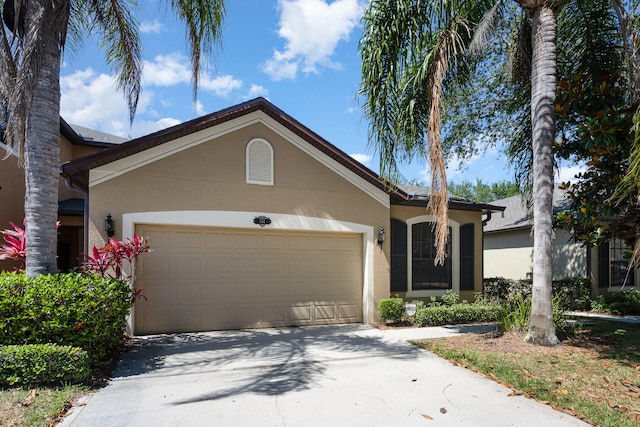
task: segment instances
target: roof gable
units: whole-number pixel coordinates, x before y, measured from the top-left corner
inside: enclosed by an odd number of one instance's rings
[[[324,165],[345,178],[383,204],[389,206],[389,194],[397,198],[407,197],[402,191],[390,189],[376,174],[263,98],[258,98],[124,143],[101,152],[68,162],[61,166],[63,176],[79,186],[86,189],[91,186],[168,156],[238,129],[258,122],[267,126],[319,161]]]

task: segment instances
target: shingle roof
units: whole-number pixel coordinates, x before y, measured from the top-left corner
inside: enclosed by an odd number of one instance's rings
[[[528,212],[526,201],[526,196],[521,195],[493,201],[491,204],[504,207],[504,211],[500,214],[493,215],[484,228],[484,232],[492,232],[512,230],[529,228],[534,224]],[[553,209],[554,213],[567,208],[570,202],[566,197],[566,190],[561,190],[556,187],[553,194]]]
[[[478,202],[449,194],[449,207],[453,209],[466,210],[480,210],[484,212],[501,212],[504,208],[493,203],[489,204]],[[406,193],[408,194],[409,198],[407,201],[398,203],[401,204],[427,205],[430,195],[430,189],[413,185],[403,184],[399,184],[398,187]]]
[[[82,126],[75,124],[69,124],[74,130],[83,140],[87,142],[91,142],[113,144],[121,144],[129,140],[129,139],[106,133],[95,130]]]

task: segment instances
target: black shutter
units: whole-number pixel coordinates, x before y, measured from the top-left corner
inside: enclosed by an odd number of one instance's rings
[[[610,283],[609,268],[609,243],[608,241],[601,244],[598,248],[598,288],[608,288]]]
[[[391,292],[407,292],[407,224],[400,220],[392,218],[391,221]]]
[[[460,290],[474,290],[474,223],[470,223],[460,226]]]

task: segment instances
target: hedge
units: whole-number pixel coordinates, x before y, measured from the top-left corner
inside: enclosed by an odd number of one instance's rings
[[[131,307],[132,291],[126,282],[90,274],[74,273],[38,276],[32,279],[27,278],[23,273],[6,273],[0,273],[0,345],[44,344],[50,343],[82,348],[87,353],[92,365],[96,367],[108,360],[110,355],[120,344],[124,334],[127,316]]]
[[[417,326],[435,326],[457,324],[491,322],[497,321],[501,311],[501,306],[498,304],[456,304],[450,305],[428,306],[417,310],[414,323]]]
[[[552,281],[552,289],[553,295],[557,296],[560,300],[561,305],[566,309],[590,309],[590,285],[588,279],[577,277],[579,278],[571,278],[557,279]],[[500,277],[493,278],[485,278],[483,281],[484,288],[483,295],[489,299],[498,300],[504,302],[511,302],[517,294],[525,298],[531,295],[532,289],[532,279],[513,280]]]
[[[53,344],[34,344],[32,345],[16,345],[0,346],[0,385],[16,386],[37,384],[58,385],[72,383],[82,383],[90,376],[90,362],[87,353],[78,347],[60,346]]]

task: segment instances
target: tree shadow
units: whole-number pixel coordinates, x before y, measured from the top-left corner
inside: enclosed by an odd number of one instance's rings
[[[275,395],[308,389],[315,380],[325,375],[327,361],[365,359],[371,357],[388,357],[400,359],[415,358],[420,350],[414,346],[401,344],[398,340],[389,339],[378,330],[358,324],[352,325],[321,326],[209,332],[137,337],[133,339],[132,349],[124,355],[112,378],[119,379],[143,375],[150,378],[224,371],[239,373],[229,385],[212,384],[211,390],[189,399],[177,401],[175,405],[225,398],[243,393],[253,393],[265,395]]]

